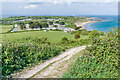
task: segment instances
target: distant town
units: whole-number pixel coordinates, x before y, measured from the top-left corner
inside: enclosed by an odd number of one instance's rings
[[[66,28],[64,22],[62,24],[56,23],[52,23],[52,22],[56,22],[60,20],[62,20],[62,18],[58,18],[60,19],[47,19],[48,23],[47,21],[48,26],[47,27],[39,28],[41,27],[31,29],[30,26],[30,24],[25,24],[25,28],[24,26],[25,30],[39,30],[44,29],[45,33],[47,30],[63,30],[65,32],[71,32],[76,30],[72,28]],[[22,19],[24,20],[20,20],[8,22],[6,23],[17,23],[27,21],[32,21],[32,19]],[[14,26],[13,30],[10,31],[13,32],[19,31],[20,25],[18,24],[14,24]],[[51,24],[50,22],[51,21]]]

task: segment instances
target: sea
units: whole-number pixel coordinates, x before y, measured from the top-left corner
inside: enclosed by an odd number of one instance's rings
[[[118,28],[118,16],[89,16],[92,17],[98,18],[103,21],[97,22],[96,22],[85,25],[85,29],[89,31],[96,30],[100,31],[104,31],[104,33],[107,33],[108,31],[112,31],[113,28]]]
[[[108,15],[110,16],[106,15],[94,15],[96,16],[92,15],[80,15],[78,16],[89,17],[94,17],[101,20],[104,20],[100,22],[96,22],[85,25],[85,29],[89,31],[96,30],[100,31],[104,31],[104,33],[108,33],[107,32],[112,30],[112,28],[117,28],[118,26],[118,16],[116,15]],[[45,15],[48,16],[61,16],[59,15]],[[9,16],[2,16],[5,17],[11,17]],[[27,16],[31,16],[29,15],[24,15]],[[15,16],[19,16],[21,15],[17,15]],[[38,14],[37,16],[39,16]],[[68,14],[67,16],[69,16]],[[63,16],[63,15],[62,14],[62,16]],[[65,16],[66,16],[66,15],[65,14]]]

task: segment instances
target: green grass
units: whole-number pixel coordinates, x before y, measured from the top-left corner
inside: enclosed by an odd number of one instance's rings
[[[71,40],[74,40],[74,35],[72,34],[66,33],[62,31],[50,31],[46,32],[40,31],[27,31],[29,32],[24,32],[12,33],[2,34],[2,40],[5,41],[10,41],[21,40],[21,42],[23,38],[28,37],[34,38],[39,37],[37,38],[47,37],[50,42],[56,43],[60,42],[60,40],[64,37],[66,37]],[[86,38],[88,38],[88,36],[81,35],[81,39]]]
[[[74,35],[59,31],[50,31],[46,32],[40,31],[31,31],[27,32],[23,32],[17,33],[12,33],[2,34],[2,40],[4,41],[8,41],[9,40],[10,41],[19,40],[17,39],[22,40],[24,36],[25,37],[29,37],[33,38],[38,37],[38,38],[47,37],[49,41],[57,43],[58,42],[65,36],[69,38],[70,39],[74,39]]]
[[[0,25],[1,29],[0,33],[4,33],[12,29],[13,25],[2,25],[1,27]]]

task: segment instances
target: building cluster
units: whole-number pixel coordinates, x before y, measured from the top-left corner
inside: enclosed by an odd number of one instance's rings
[[[49,27],[37,28],[31,29],[29,24],[26,24],[25,26],[25,30],[42,30],[40,29],[49,30],[63,30],[65,32],[69,32],[76,31],[72,28],[66,28],[65,25],[61,25],[57,23],[52,24],[54,25],[49,25]],[[10,32],[18,31],[20,27],[20,25],[16,24],[15,23],[13,30]],[[46,19],[49,21],[58,21],[62,19],[60,18],[58,19]],[[32,20],[30,19],[23,19],[25,20],[21,20],[19,21]],[[53,27],[56,25],[58,27]]]

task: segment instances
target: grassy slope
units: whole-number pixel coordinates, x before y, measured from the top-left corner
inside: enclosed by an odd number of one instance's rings
[[[4,33],[12,29],[13,25],[3,25],[1,26],[0,26],[2,30],[0,33]]]
[[[24,32],[16,33],[12,33],[2,34],[2,39],[3,41],[7,41],[10,40],[8,41],[18,40],[16,39],[22,40],[24,36],[25,37],[29,37],[33,38],[37,37],[42,38],[43,37],[47,37],[49,41],[53,42],[54,43],[55,42],[56,43],[60,41],[63,37],[66,37],[70,39],[70,40],[74,40],[74,35],[72,34],[67,33],[60,31],[50,31],[46,32],[40,31],[30,31],[28,32]],[[86,38],[89,36],[85,36],[81,35],[81,38]]]

